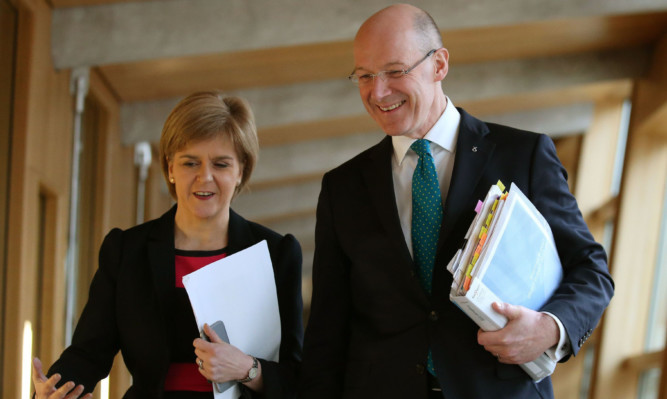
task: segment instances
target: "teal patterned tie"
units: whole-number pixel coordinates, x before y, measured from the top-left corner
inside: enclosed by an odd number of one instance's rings
[[[423,139],[419,139],[412,144],[411,148],[419,157],[412,179],[412,225],[411,230],[414,261],[421,284],[429,296],[431,295],[433,269],[437,248],[438,239],[443,215],[439,185],[434,163],[430,150],[430,141]],[[432,359],[431,351],[429,350],[427,362],[427,366],[430,373],[435,375]]]

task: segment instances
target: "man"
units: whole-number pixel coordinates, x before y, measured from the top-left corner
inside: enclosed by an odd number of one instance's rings
[[[553,398],[550,377],[535,383],[518,365],[535,359],[545,351],[558,360],[576,354],[601,317],[613,294],[613,283],[607,269],[605,253],[590,234],[566,183],[566,172],[558,161],[552,141],[546,136],[480,121],[454,106],[442,90],[441,83],[448,71],[448,55],[434,21],[423,10],[404,4],[389,6],[369,18],[360,28],[354,40],[354,69],[350,79],[357,82],[364,107],[388,136],[374,146],[325,175],[318,204],[311,313],[305,336],[301,394],[303,398]],[[496,304],[495,310],[509,318],[507,326],[496,332],[483,332],[448,299],[452,276],[446,269],[473,218],[475,205],[498,180],[516,183],[551,224],[565,274],[559,289],[539,312],[508,304]]]

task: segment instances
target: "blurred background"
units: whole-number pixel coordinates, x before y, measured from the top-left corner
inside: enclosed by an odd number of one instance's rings
[[[113,227],[125,228],[159,216],[173,204],[161,174],[156,151],[163,122],[175,103],[195,90],[220,89],[248,100],[255,113],[260,139],[260,158],[249,190],[231,204],[241,215],[298,238],[304,251],[303,294],[307,321],[314,240],[315,210],[322,174],[382,139],[383,134],[365,112],[356,88],[345,78],[352,69],[352,40],[361,22],[390,1],[277,0],[0,0],[0,343],[0,395],[4,398],[26,398],[30,389],[30,357],[37,355],[49,366],[67,344],[87,295],[102,238]],[[428,0],[411,2],[433,15],[450,53],[450,71],[442,86],[455,105],[482,119],[550,134],[569,173],[569,182],[592,233],[607,249],[617,292],[599,327],[578,356],[558,366],[553,378],[556,398],[667,398],[666,354],[667,288],[667,0]],[[96,398],[121,398],[130,381],[120,356],[109,378],[97,386]]]

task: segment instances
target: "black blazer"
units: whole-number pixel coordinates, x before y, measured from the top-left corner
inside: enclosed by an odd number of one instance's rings
[[[176,210],[175,206],[160,218],[126,230],[114,229],[105,237],[99,253],[99,267],[91,284],[89,298],[74,332],[72,343],[50,369],[49,374],[60,373],[63,381],[74,381],[84,385],[87,391],[93,390],[97,382],[109,374],[115,354],[120,350],[134,381],[123,398],[161,398],[170,360],[167,322],[170,317],[170,302],[175,285],[174,217]],[[302,316],[301,273],[302,256],[300,245],[292,235],[282,236],[258,224],[246,220],[230,210],[228,254],[233,254],[263,240],[267,241],[274,269],[281,321],[280,363],[260,359],[266,398],[281,398],[293,396],[301,353],[303,330]],[[254,396],[248,389],[244,396]]]
[[[559,289],[543,308],[560,318],[570,338],[574,355],[598,322],[613,293],[613,283],[607,269],[605,251],[593,239],[568,188],[565,171],[558,159],[552,141],[546,136],[480,121],[460,109],[461,120],[449,193],[446,199],[433,280],[432,297],[427,296],[415,276],[415,268],[399,223],[391,170],[392,144],[390,136],[324,176],[318,204],[311,312],[305,336],[301,391],[304,398],[425,398],[427,384],[424,364],[430,347],[439,380],[447,399],[492,398],[553,398],[550,377],[535,384],[519,366],[502,364],[477,343],[477,326],[448,299],[452,277],[445,267],[459,246],[475,214],[475,205],[500,178],[508,187],[512,181],[526,194],[550,224],[564,269],[564,279]]]

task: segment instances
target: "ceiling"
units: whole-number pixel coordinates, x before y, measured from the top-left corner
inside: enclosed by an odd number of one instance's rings
[[[380,140],[383,135],[364,111],[356,89],[345,78],[352,68],[352,39],[362,21],[391,1],[321,0],[166,0],[142,1],[83,0],[49,0],[53,7],[52,46],[53,61],[57,68],[96,68],[121,103],[122,140],[129,145],[141,141],[157,142],[164,119],[178,100],[194,90],[217,88],[246,98],[255,110],[261,143],[260,160],[252,181],[252,192],[239,197],[232,206],[246,217],[263,222],[283,232],[293,232],[304,246],[304,267],[307,271],[312,260],[314,215],[321,175],[326,171]],[[643,76],[649,64],[655,42],[667,33],[667,0],[426,0],[411,2],[430,12],[441,28],[443,40],[450,53],[450,71],[442,86],[454,104],[486,119],[556,136],[583,133],[591,122],[595,102],[629,96],[632,79]]]

